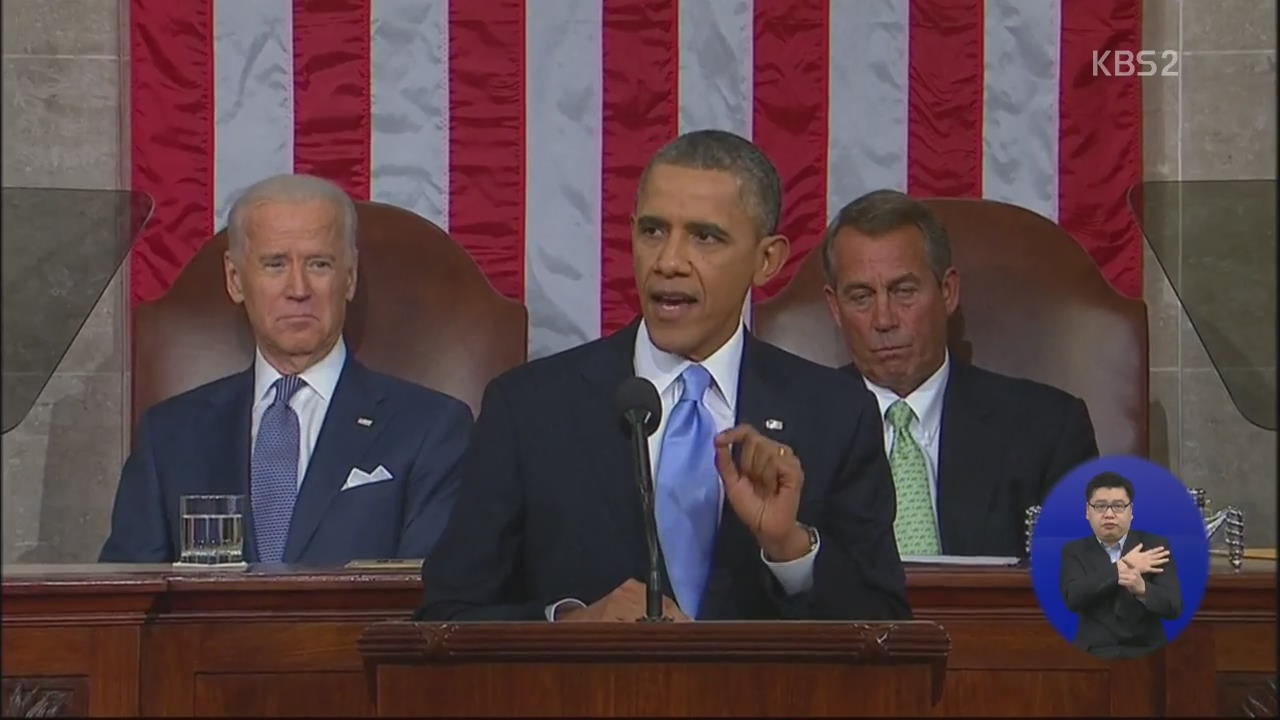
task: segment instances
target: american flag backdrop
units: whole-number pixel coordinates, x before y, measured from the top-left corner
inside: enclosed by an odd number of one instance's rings
[[[436,222],[469,251],[499,292],[529,307],[529,355],[536,358],[597,337],[624,325],[636,313],[627,226],[640,170],[653,151],[680,132],[715,126],[752,138],[777,164],[785,186],[783,230],[794,242],[788,267],[756,300],[777,292],[816,243],[827,220],[842,204],[871,189],[893,187],[916,195],[985,197],[1019,204],[1058,222],[1087,249],[1119,292],[1137,296],[1141,280],[1140,236],[1125,203],[1125,190],[1141,179],[1141,98],[1138,77],[1094,77],[1093,53],[1139,49],[1141,0],[130,0],[131,186],[156,198],[156,212],[130,258],[133,302],[157,298],[211,233],[223,226],[235,193],[265,176],[294,170],[333,178],[356,197],[397,204]]]

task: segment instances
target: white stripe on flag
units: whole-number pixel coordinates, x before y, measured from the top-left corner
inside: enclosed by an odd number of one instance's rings
[[[752,138],[753,32],[752,4],[746,0],[680,0],[678,8],[679,76],[678,81],[679,133],[710,128],[730,131],[748,139]]]
[[[449,162],[448,0],[373,0],[371,8],[371,199],[407,208],[448,230]]]
[[[829,46],[829,122],[827,205],[829,216],[860,195],[883,187],[906,191],[908,167],[907,147],[908,127],[909,4],[898,0],[833,0],[830,7]]]
[[[718,129],[733,132],[747,139],[752,139],[754,63],[754,23],[752,3],[747,0],[681,0],[678,4],[678,120],[680,134],[702,129]],[[751,293],[744,302],[743,320],[751,326]]]
[[[906,132],[908,128],[908,70],[909,4],[898,0],[833,0],[831,5],[829,95],[827,158],[827,215],[832,217],[851,200],[865,193],[883,188],[906,191]]]
[[[276,174],[292,172],[294,130],[293,107],[292,6],[291,0],[220,0],[214,4],[213,44],[214,50],[214,229],[223,227],[235,196],[257,181]]]
[[[984,42],[983,197],[1019,205],[1056,221],[1058,205],[1060,17],[1060,0],[985,0]]]
[[[601,324],[602,142],[602,8],[598,0],[543,0],[526,6],[526,108],[525,301],[529,316],[529,359],[545,356],[599,337]]]

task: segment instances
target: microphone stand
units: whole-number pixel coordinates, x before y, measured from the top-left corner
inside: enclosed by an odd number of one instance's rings
[[[643,508],[645,533],[649,564],[646,582],[646,613],[638,622],[672,622],[671,618],[662,616],[662,606],[661,579],[659,565],[659,552],[655,510],[654,488],[647,437],[644,431],[644,421],[628,413],[633,448],[635,479],[640,490]]]

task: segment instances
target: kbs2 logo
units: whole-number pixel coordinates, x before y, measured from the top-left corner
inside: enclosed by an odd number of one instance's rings
[[[1177,77],[1179,56],[1177,50],[1167,50],[1160,52],[1152,50],[1143,50],[1136,53],[1128,50],[1101,51],[1094,50],[1092,56],[1092,73],[1094,77],[1148,77],[1158,75],[1164,77]]]

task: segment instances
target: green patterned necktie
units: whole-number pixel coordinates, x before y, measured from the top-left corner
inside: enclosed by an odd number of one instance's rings
[[[894,428],[894,439],[889,459],[896,493],[897,509],[894,528],[899,554],[903,556],[940,554],[940,550],[929,489],[925,454],[909,430],[910,423],[917,417],[907,401],[897,400],[890,406],[886,414],[890,425]]]

